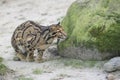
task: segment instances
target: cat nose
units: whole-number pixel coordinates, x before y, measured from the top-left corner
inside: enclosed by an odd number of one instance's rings
[[[63,35],[67,37],[67,34],[64,32],[62,32]]]
[[[65,40],[68,39],[68,36],[65,36]]]
[[[65,39],[67,39],[68,38],[66,33],[64,33]]]

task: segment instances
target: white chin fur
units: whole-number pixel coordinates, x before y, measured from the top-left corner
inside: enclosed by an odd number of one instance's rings
[[[64,41],[66,38],[66,36],[63,36],[63,38],[60,38],[59,41],[60,42]]]
[[[61,42],[65,40],[66,39],[60,39],[59,42]]]
[[[56,38],[55,38],[52,43],[52,44],[56,44],[58,39]]]

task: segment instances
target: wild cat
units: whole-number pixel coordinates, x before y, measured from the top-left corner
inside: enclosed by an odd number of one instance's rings
[[[67,36],[64,30],[60,24],[61,23],[55,24],[53,24],[49,26],[43,26],[36,23],[32,21],[27,21],[23,23],[16,28],[13,34],[11,39],[11,43],[16,53],[16,57],[20,58],[19,59],[19,60],[24,61],[28,61],[28,62],[32,61],[36,60],[34,61],[40,62],[44,60],[42,58],[43,54],[43,53],[45,50],[46,49],[52,44],[58,43],[66,39]],[[37,50],[38,54],[35,60],[34,57],[34,51]]]

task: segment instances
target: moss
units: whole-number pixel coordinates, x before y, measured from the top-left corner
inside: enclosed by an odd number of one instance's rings
[[[4,60],[2,59],[4,58],[0,57],[0,63]]]
[[[74,68],[82,68],[83,64],[83,62],[79,60],[74,59],[70,59],[68,60],[64,60],[63,62],[65,66],[70,66]]]
[[[7,68],[2,62],[3,62],[3,58],[1,56],[0,59],[0,75],[2,75],[2,76],[6,74],[7,73],[9,73],[7,72],[11,70]]]
[[[37,69],[39,68],[33,70],[33,74],[42,74],[44,71],[41,69]]]
[[[64,58],[58,60],[59,63],[63,63],[65,66],[69,66],[73,68],[93,68],[94,67],[101,68],[105,62],[106,61],[96,61],[92,60],[88,61],[84,61],[76,59],[72,59],[66,58],[63,59]]]
[[[34,79],[30,77],[21,76],[17,79],[20,80],[34,80]]]
[[[5,75],[8,69],[4,64],[2,64],[3,59],[4,58],[0,57],[0,75]]]
[[[5,75],[8,70],[8,69],[4,64],[0,63],[0,75]]]
[[[60,44],[59,47],[60,50],[62,50],[68,47],[72,46],[76,46],[85,45],[87,47],[95,47],[100,51],[107,52],[105,51],[114,52],[119,52],[120,50],[120,15],[120,0],[85,0],[81,2],[82,1],[77,0],[72,4],[68,10],[67,14],[63,20],[62,22],[62,26],[63,26],[68,35],[68,39]]]

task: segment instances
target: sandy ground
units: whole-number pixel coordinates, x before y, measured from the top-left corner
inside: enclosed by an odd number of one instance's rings
[[[1,0],[0,3],[0,56],[4,58],[4,64],[6,64],[9,68],[14,70],[15,72],[15,74],[11,76],[6,80],[24,80],[18,78],[30,78],[28,79],[23,79],[26,80],[66,80],[106,80],[106,73],[102,72],[104,71],[97,68],[82,68],[84,69],[69,67],[71,66],[66,66],[61,62],[60,62],[57,60],[53,60],[42,63],[28,62],[13,61],[12,59],[14,55],[15,54],[10,42],[11,42],[11,35],[12,35],[14,30],[18,25],[27,20],[33,20],[38,22],[43,25],[47,25],[51,24],[56,23],[62,20],[66,13],[68,8],[73,1],[76,1],[74,0]],[[34,73],[35,70],[39,71],[38,72],[38,74]]]

